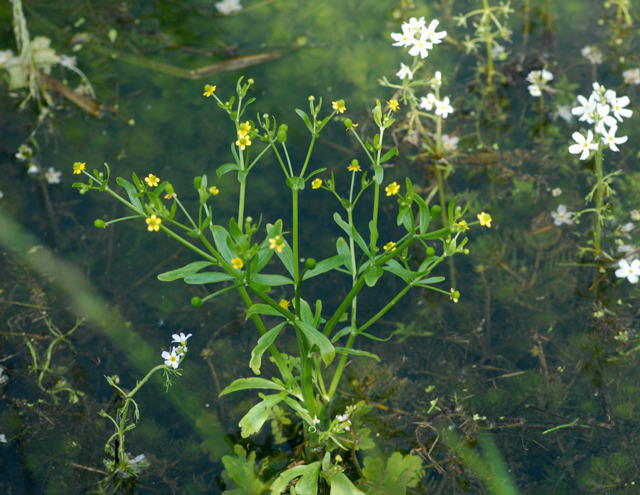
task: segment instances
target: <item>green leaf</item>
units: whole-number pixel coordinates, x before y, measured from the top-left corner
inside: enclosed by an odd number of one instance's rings
[[[227,173],[235,170],[239,170],[238,164],[234,163],[226,163],[218,167],[216,171],[216,176],[221,177]]]
[[[296,108],[295,111],[298,115],[304,122],[306,126],[310,132],[313,132],[313,128],[309,117],[303,110],[299,109]]]
[[[274,342],[287,322],[282,322],[262,335],[258,340],[257,344],[252,351],[249,365],[255,374],[260,375],[260,370],[262,357],[264,353]]]
[[[381,185],[384,179],[384,169],[382,166],[378,165],[374,167],[374,178],[376,183],[380,185]]]
[[[416,277],[416,273],[403,267],[397,260],[390,260],[383,268],[384,270],[389,272],[401,278],[404,282],[409,283]]]
[[[383,269],[377,266],[369,266],[365,272],[364,275],[367,286],[371,287],[375,286],[378,280],[383,274]]]
[[[330,271],[338,267],[343,264],[342,256],[334,256],[323,260],[317,263],[314,268],[305,272],[302,278],[305,280],[312,278]]]
[[[391,158],[398,155],[399,154],[398,150],[396,146],[393,146],[388,152],[383,155],[380,162],[381,164],[388,161]]]
[[[236,391],[255,389],[269,389],[281,391],[286,390],[282,386],[270,380],[258,377],[252,377],[248,378],[240,378],[235,380],[221,391],[219,395],[220,397]]]
[[[407,488],[412,488],[417,486],[420,480],[424,475],[424,471],[421,458],[411,454],[404,456],[398,452],[394,452],[391,456],[387,458],[385,464],[385,457],[381,454],[366,456],[363,462],[363,476],[370,487],[370,493],[379,493],[399,495],[405,495],[407,492]]]
[[[137,189],[130,182],[125,179],[121,177],[117,177],[116,180],[117,184],[121,186],[126,192],[128,196],[130,201],[138,211],[142,212],[144,211]]]
[[[197,261],[188,264],[180,268],[165,272],[157,276],[158,280],[166,282],[174,281],[185,277],[194,274],[203,268],[213,265],[213,263],[206,261]]]
[[[310,347],[316,346],[320,350],[321,357],[325,364],[328,365],[332,362],[335,356],[335,350],[328,338],[311,325],[303,321],[296,321],[296,326],[298,326],[309,342]]]
[[[430,277],[422,279],[415,283],[422,284],[430,284],[439,283],[445,280],[445,277],[441,276],[438,276],[434,277]]]
[[[293,284],[293,280],[288,277],[282,275],[276,274],[254,274],[251,280],[257,283],[271,287],[276,286],[280,286],[284,285]]]
[[[249,307],[246,313],[245,319],[248,319],[254,315],[258,314],[263,315],[268,315],[284,317],[282,313],[275,308],[267,304],[260,303],[256,303]]]
[[[286,490],[292,480],[299,477],[303,477],[296,485],[296,495],[317,495],[317,480],[321,465],[320,460],[310,464],[295,466],[281,473],[272,484],[271,489],[271,495],[280,495]],[[301,487],[304,491],[300,491]],[[313,481],[315,478],[315,484]],[[303,482],[304,484],[300,486]]]
[[[216,283],[225,281],[234,280],[235,278],[234,276],[226,273],[220,272],[204,272],[184,277],[185,283],[192,285],[199,285],[203,284]]]
[[[332,343],[334,343],[344,336],[351,334],[353,331],[353,327],[349,326],[343,328],[339,331],[335,333],[331,340]]]
[[[379,362],[381,361],[380,357],[373,353],[361,350],[344,348],[345,347],[336,347],[335,350],[337,353],[345,355],[351,355],[363,357],[368,357],[374,359]]]
[[[267,487],[259,478],[260,467],[256,461],[256,453],[252,452],[248,454],[241,445],[235,444],[233,455],[226,455],[222,457],[222,462],[225,468],[222,474],[226,489],[222,495],[261,495],[266,491]]]
[[[240,421],[239,425],[241,429],[241,435],[244,439],[253,434],[258,433],[270,415],[272,408],[283,400],[286,395],[285,392],[276,395],[266,396],[262,396],[262,400],[251,408]],[[246,380],[261,380],[260,377]]]
[[[341,218],[340,214],[336,212],[333,216],[334,221],[342,228],[349,237],[354,239],[354,240],[365,253],[369,253],[368,248],[363,238],[358,232],[355,227],[356,226],[351,226]]]
[[[217,250],[222,254],[223,258],[228,261],[234,258],[235,256],[231,250],[228,245],[229,234],[225,228],[220,225],[214,225],[211,229],[214,240],[215,245]]]
[[[426,233],[427,231],[432,217],[431,216],[430,210],[425,201],[419,195],[414,193],[413,196],[417,203],[419,208],[419,229],[420,233]]]
[[[346,241],[342,237],[338,237],[336,243],[336,247],[338,254],[336,257],[340,262],[341,264],[345,266],[347,270],[351,273],[353,271],[351,259],[351,255],[349,247]]]
[[[331,487],[330,491],[330,495],[364,495],[364,493],[355,487],[352,483],[343,472],[339,472],[333,476],[329,479],[329,483]]]

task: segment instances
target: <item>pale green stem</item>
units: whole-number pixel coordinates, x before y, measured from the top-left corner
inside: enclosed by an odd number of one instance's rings
[[[596,203],[595,209],[596,211],[594,239],[595,254],[597,258],[601,253],[601,238],[603,218],[603,212],[605,191],[605,187],[603,169],[603,152],[602,145],[599,145],[596,153],[596,174],[597,178]]]

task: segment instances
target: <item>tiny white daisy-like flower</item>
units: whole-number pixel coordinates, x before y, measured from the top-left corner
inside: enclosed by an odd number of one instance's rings
[[[187,344],[187,340],[193,335],[190,333],[186,335],[182,332],[178,333],[180,334],[173,334],[172,337],[172,343],[177,343],[181,345],[182,346],[186,346]]]
[[[624,84],[636,85],[640,85],[640,68],[635,68],[631,69],[624,70],[622,74],[624,79]]]
[[[552,80],[553,80],[554,76],[553,75],[550,71],[546,69],[542,69],[540,72],[540,76],[543,81],[548,82]]]
[[[229,15],[234,12],[242,10],[242,6],[239,0],[223,0],[214,4],[217,10],[223,15]]]
[[[609,105],[605,104],[597,104],[596,109],[596,115],[599,124],[602,123],[606,124],[608,126],[616,126],[617,124],[616,120],[609,114],[611,109],[610,109]]]
[[[634,224],[631,222],[627,222],[620,227],[621,232],[627,234],[633,230],[634,228]]]
[[[612,111],[614,116],[618,121],[622,122],[623,118],[627,118],[631,117],[633,113],[631,109],[625,108],[630,102],[629,98],[627,96],[623,96],[619,98],[615,98],[611,103]]]
[[[177,369],[179,366],[181,355],[182,354],[178,354],[176,349],[172,347],[171,352],[163,351],[161,355],[165,365]]]
[[[62,173],[62,172],[58,171],[52,167],[49,167],[47,171],[45,172],[44,176],[48,184],[57,184],[61,182],[60,178]]]
[[[403,63],[399,64],[401,65],[400,69],[396,74],[396,76],[402,80],[406,79],[407,78],[412,81],[413,77],[413,72],[410,67]]]
[[[554,225],[560,226],[564,224],[571,225],[574,223],[573,218],[574,213],[567,210],[566,205],[560,203],[556,211],[552,211],[550,214],[554,221]]]
[[[407,30],[415,35],[420,32],[425,28],[426,24],[424,17],[417,18],[411,17],[409,21],[403,24],[402,28]]]
[[[34,175],[40,172],[40,167],[37,163],[33,162],[30,162],[27,169],[27,173],[31,175]]]
[[[577,98],[580,105],[571,109],[571,114],[578,116],[580,121],[586,121],[591,124],[594,122],[593,115],[596,109],[597,102],[593,94],[588,99],[581,95],[580,94]]]
[[[637,283],[640,278],[640,259],[633,259],[630,263],[625,259],[621,259],[618,263],[619,268],[615,272],[616,277],[621,278],[626,278],[629,282],[633,284]]]
[[[527,88],[531,96],[536,97],[540,97],[542,93],[540,86],[536,84],[529,84]]]
[[[402,33],[391,33],[391,36],[394,41],[393,46],[404,47],[408,47],[414,45],[415,41],[414,31],[410,29],[407,23],[402,24]]]
[[[628,140],[627,136],[616,137],[617,126],[611,126],[608,130],[604,129],[604,132],[600,132],[603,141],[612,151],[616,152],[620,151],[616,144],[620,144],[624,143]]]
[[[446,31],[436,32],[437,27],[440,21],[436,20],[432,20],[430,24],[425,28],[421,31],[421,35],[425,37],[430,43],[434,44],[438,44],[442,42],[443,38],[445,38],[447,34]]]
[[[437,90],[437,89],[441,87],[442,83],[442,75],[440,71],[436,71],[433,78],[429,82],[432,88]]]
[[[636,221],[640,221],[640,210],[636,209],[632,210],[630,212],[631,219]]]
[[[580,160],[586,160],[589,156],[591,150],[596,150],[598,147],[598,145],[592,142],[594,137],[592,131],[588,129],[587,137],[583,136],[580,132],[573,132],[572,137],[576,143],[570,146],[569,147],[569,153],[576,154],[580,153]]]
[[[311,421],[312,425],[315,426],[319,425],[321,421],[320,420],[317,416],[314,416]]]
[[[409,55],[414,56],[418,55],[422,58],[426,58],[428,55],[428,51],[434,46],[426,37],[421,35],[421,37],[414,42],[413,45],[409,51]]]
[[[553,197],[557,197],[561,195],[562,193],[562,189],[560,188],[555,188],[553,189],[552,189],[551,193]]]
[[[457,150],[458,144],[460,139],[456,136],[450,136],[447,134],[443,134],[441,137],[442,145],[444,150],[450,152]]]
[[[454,112],[453,108],[450,104],[449,97],[445,97],[442,101],[436,101],[435,106],[435,113],[443,118],[447,118],[449,114]]]
[[[581,55],[587,59],[591,64],[596,65],[603,63],[603,55],[601,51],[597,47],[593,46],[584,46],[581,51]]]
[[[419,108],[423,109],[427,111],[431,111],[437,102],[437,98],[436,100],[434,93],[430,93],[425,97],[421,97],[419,105]]]
[[[0,434],[0,443],[7,443],[7,439],[5,434]]]

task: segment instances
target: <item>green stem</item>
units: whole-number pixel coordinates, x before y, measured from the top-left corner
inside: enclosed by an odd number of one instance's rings
[[[605,190],[605,185],[603,175],[603,153],[602,146],[599,144],[596,154],[596,173],[597,179],[596,202],[596,212],[594,236],[594,245],[596,258],[601,254],[601,238],[603,218],[603,213]]]
[[[493,38],[490,29],[489,21],[490,9],[488,0],[483,0],[483,14],[481,23],[485,24],[486,34],[485,42],[486,46],[487,66],[487,92],[492,94],[493,90],[494,65],[493,60]]]

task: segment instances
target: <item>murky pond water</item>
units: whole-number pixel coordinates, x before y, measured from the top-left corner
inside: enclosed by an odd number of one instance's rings
[[[389,100],[394,91],[378,82],[384,76],[395,84],[400,62],[409,59],[389,38],[410,17],[438,18],[450,37],[429,55],[426,63],[441,72],[455,111],[444,123],[451,145],[446,162],[446,196],[476,212],[491,211],[493,226],[470,232],[469,254],[437,269],[462,295],[456,305],[445,295],[416,288],[368,331],[385,341],[366,340],[358,347],[380,355],[381,362],[357,356],[349,365],[337,401],[345,405],[365,401],[372,407],[366,419],[384,456],[395,450],[421,457],[425,474],[407,493],[514,493],[492,488],[470,459],[442,439],[442,430],[456,431],[473,450],[485,433],[493,440],[511,478],[521,494],[638,493],[640,454],[638,447],[638,285],[615,276],[618,258],[638,252],[640,195],[636,114],[619,126],[629,141],[605,156],[605,173],[617,171],[603,229],[604,249],[612,258],[596,261],[588,251],[593,221],[588,211],[578,218],[559,214],[583,210],[592,184],[594,160],[582,160],[566,151],[579,124],[568,112],[577,94],[589,95],[594,80],[630,98],[635,113],[639,84],[626,71],[639,67],[636,2],[517,0],[510,15],[494,14],[514,32],[509,43],[496,34],[494,90],[488,92],[484,45],[475,53],[465,53],[465,36],[474,37],[472,19],[464,27],[455,17],[482,7],[482,1],[267,0],[243,1],[245,9],[226,17],[218,14],[213,1],[102,2],[22,2],[31,35],[49,37],[56,52],[73,55],[94,90],[102,110],[52,90],[51,114],[39,123],[35,104],[17,109],[26,92],[0,85],[0,230],[0,493],[99,493],[111,424],[99,411],[114,412],[120,401],[104,377],[115,375],[129,388],[157,363],[173,332],[193,332],[182,374],[167,392],[157,376],[136,397],[142,418],[127,436],[127,451],[133,456],[144,454],[149,465],[129,488],[131,493],[222,493],[226,487],[221,458],[239,444],[269,460],[263,480],[286,467],[301,437],[292,426],[275,420],[257,436],[242,439],[237,424],[256,399],[252,391],[218,398],[219,392],[236,378],[252,374],[247,365],[257,337],[240,299],[228,292],[196,309],[189,302],[208,293],[200,286],[160,282],[157,275],[196,259],[166,236],[148,232],[140,219],[95,229],[93,221],[126,215],[122,207],[101,194],[77,194],[70,164],[83,160],[92,169],[107,161],[116,176],[155,174],[171,181],[177,191],[193,191],[193,177],[205,173],[221,191],[215,198],[216,214],[223,219],[235,213],[238,185],[232,173],[217,178],[215,168],[230,161],[234,129],[212,100],[202,97],[203,84],[214,83],[229,98],[240,75],[255,79],[253,113],[269,112],[288,125],[291,159],[303,161],[309,136],[293,108],[307,108],[309,94],[328,102],[345,98],[349,115],[365,134],[374,132],[369,111],[376,99]],[[321,259],[334,255],[339,230],[328,217],[338,208],[328,192],[307,187],[301,194],[301,223],[310,235],[301,241],[302,256]],[[392,135],[401,152],[384,170],[390,180],[412,179],[417,191],[437,204],[435,163],[429,152],[414,145],[402,126],[402,108]],[[246,213],[265,222],[290,221],[288,195],[275,160],[268,159],[250,177]],[[322,134],[311,166],[340,176],[351,160],[364,154],[338,120]],[[351,287],[341,276],[310,280],[306,288],[336,307]],[[386,279],[358,303],[362,314],[373,315],[402,285],[400,279]],[[555,76],[542,98],[530,96],[526,74],[546,67]],[[0,49],[15,50],[11,5],[0,5]],[[380,210],[382,239],[396,238],[396,203],[386,201]],[[42,171],[32,175],[14,153],[25,143],[36,149],[33,160]],[[50,75],[74,87],[82,81],[73,70],[56,68]],[[48,183],[44,174],[51,167],[62,172],[59,183]],[[272,298],[293,299],[290,288],[275,287]],[[197,197],[184,194],[186,208],[197,208]],[[601,64],[591,50],[580,54],[586,45],[602,52]],[[626,28],[625,8],[629,6],[634,24]]]

